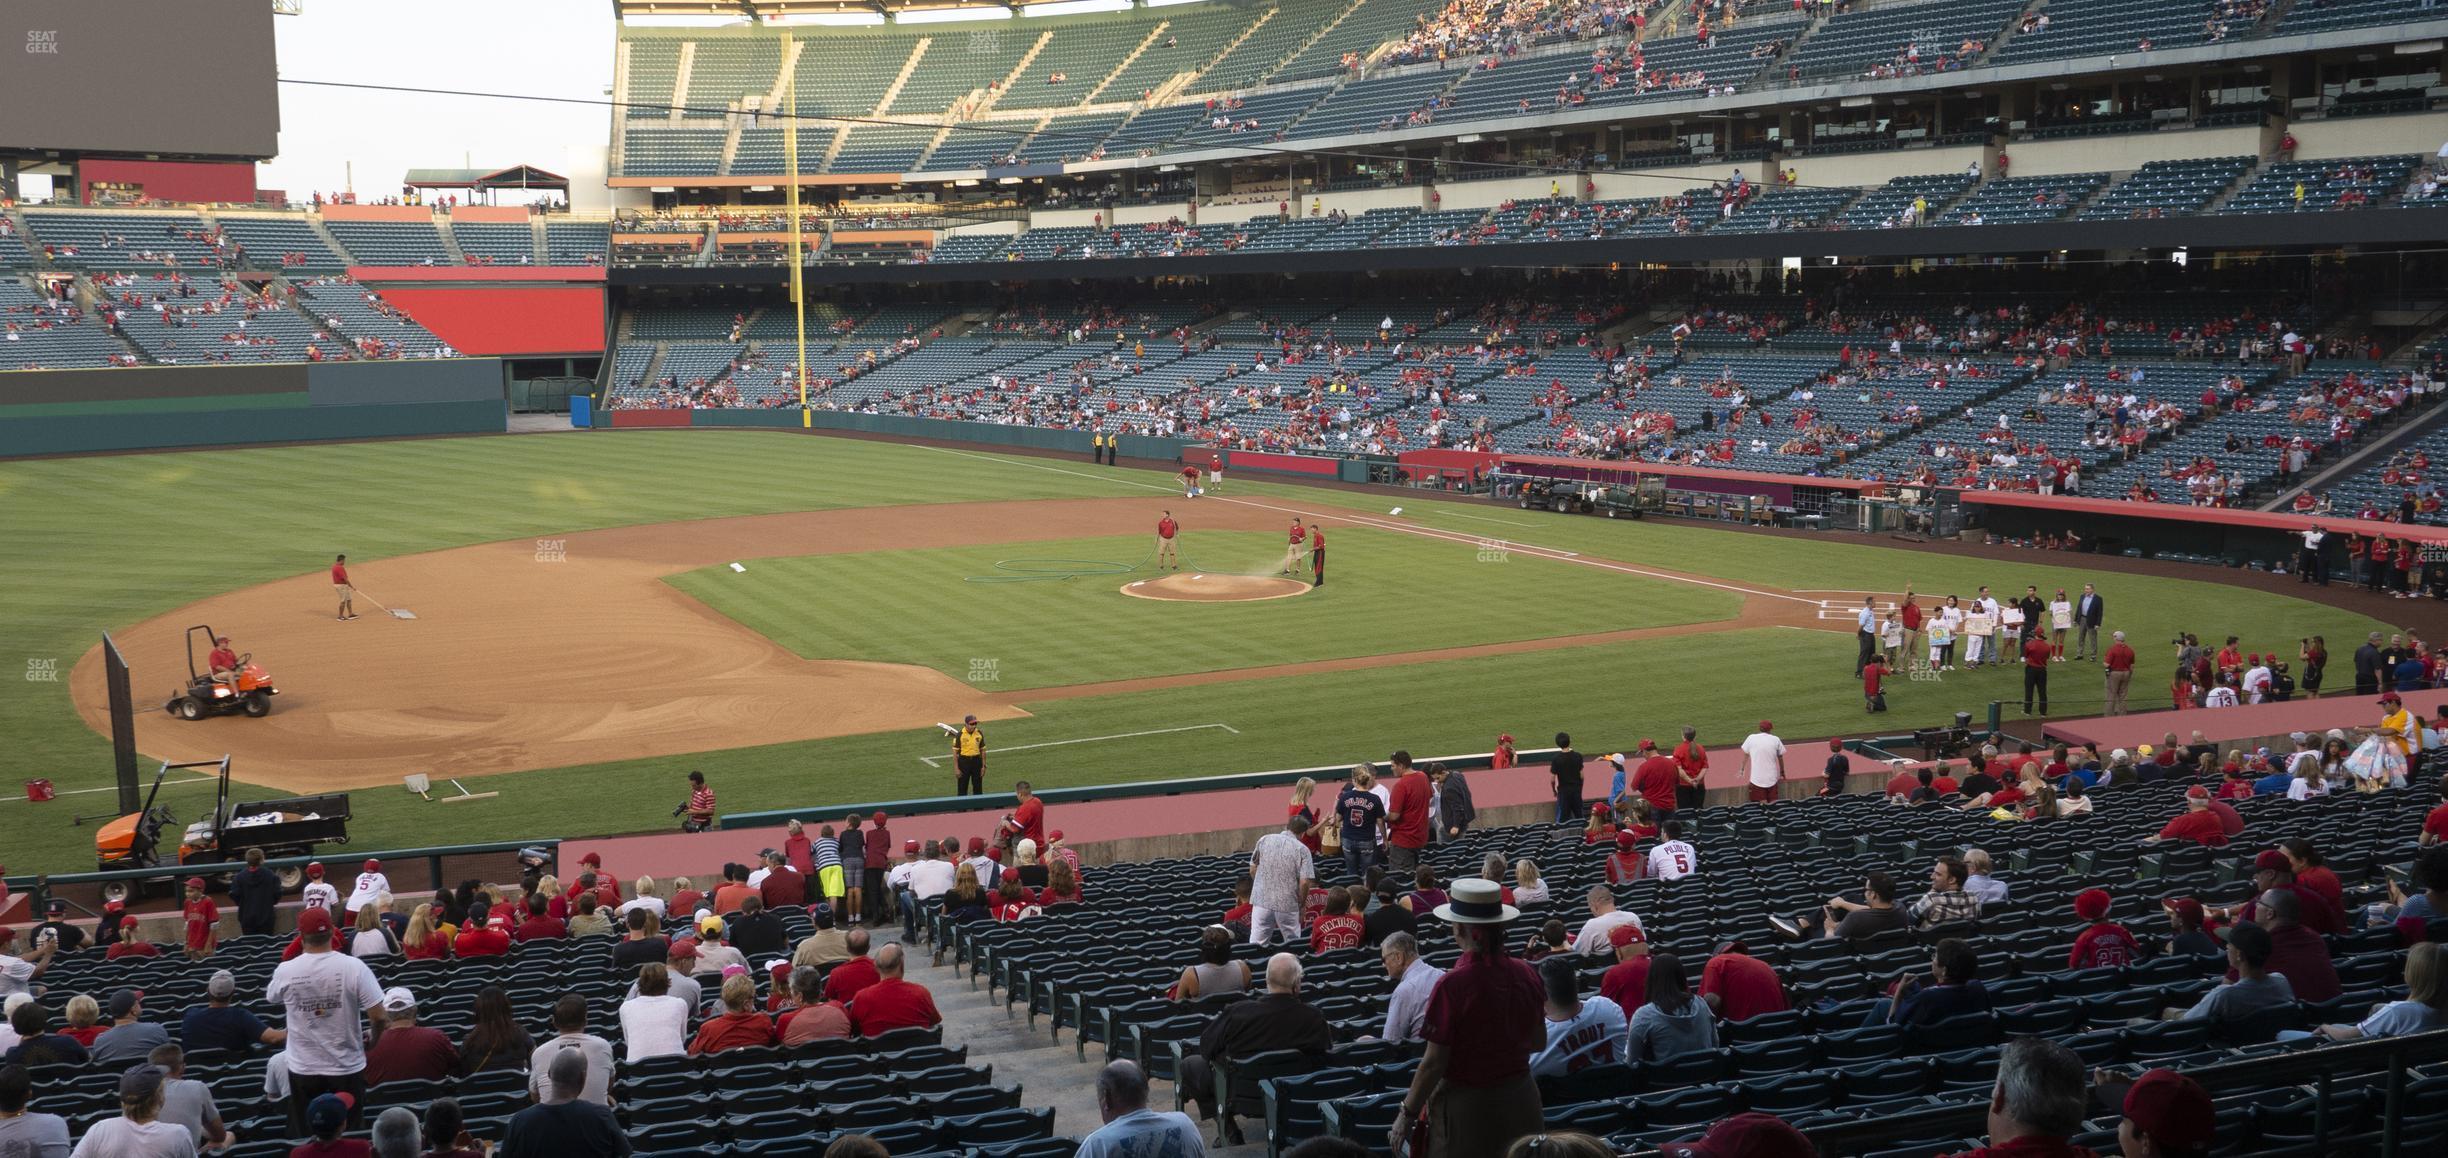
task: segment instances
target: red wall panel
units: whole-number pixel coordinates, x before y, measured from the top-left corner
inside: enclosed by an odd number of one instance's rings
[[[596,354],[603,352],[606,324],[604,291],[601,287],[431,286],[377,285],[377,292],[457,349],[470,355]]]
[[[147,197],[166,201],[252,204],[256,199],[255,168],[251,162],[218,163],[89,159],[78,164],[77,173],[83,185],[79,195],[91,202],[94,182],[141,186]]]
[[[687,427],[692,425],[693,411],[680,409],[650,409],[646,410],[611,410],[612,424],[615,428],[648,427]]]

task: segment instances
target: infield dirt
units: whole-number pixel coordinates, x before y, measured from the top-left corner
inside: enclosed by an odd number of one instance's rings
[[[485,544],[368,562],[351,570],[363,593],[418,615],[411,621],[382,616],[361,594],[357,621],[336,621],[334,595],[322,571],[225,593],[113,633],[132,666],[138,749],[162,760],[199,760],[232,754],[245,780],[289,791],[376,787],[420,771],[437,780],[933,726],[971,712],[987,720],[1027,716],[1019,702],[1594,643],[1647,632],[1588,635],[997,694],[924,666],[804,659],[660,581],[673,573],[765,558],[1144,534],[1169,498],[1147,497],[861,508],[643,525]],[[210,624],[267,667],[282,692],[270,717],[178,721],[160,708],[185,675],[183,632],[189,624]],[[1821,628],[1815,603],[1758,590],[1734,619],[1671,628],[1673,633],[1779,625]],[[75,706],[90,728],[109,733],[98,645],[83,656],[70,675]],[[1283,507],[1218,503],[1201,507],[1201,526],[1218,530],[1277,530]],[[1322,506],[1302,516],[1344,522],[1352,513]],[[817,604],[809,616],[857,612]]]

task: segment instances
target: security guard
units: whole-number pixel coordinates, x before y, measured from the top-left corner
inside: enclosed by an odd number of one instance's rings
[[[956,795],[982,795],[983,754],[985,743],[976,715],[965,715],[963,728],[953,736],[953,752],[956,763]]]

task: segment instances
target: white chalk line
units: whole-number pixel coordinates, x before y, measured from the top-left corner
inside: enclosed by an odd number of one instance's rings
[[[106,786],[93,788],[56,791],[54,796],[63,796],[112,792],[118,791],[117,786]],[[163,782],[163,786],[177,786],[195,784],[216,783],[214,778],[205,777]],[[0,798],[0,803],[33,803],[22,796]]]
[[[1746,586],[1679,575],[1581,557],[1577,552],[1505,540],[1502,548],[1556,561],[1571,562],[1609,571],[1818,606],[1820,600]],[[1396,531],[1478,547],[1484,545],[1481,539],[1439,529],[1408,525],[1347,513],[1323,513],[1250,500],[1220,497],[1223,502],[1314,518],[1325,518],[1383,530]],[[1086,478],[1105,478],[1109,476],[940,447],[924,447],[939,452],[1010,465],[1030,467]],[[1108,481],[1151,490],[1166,490],[1170,488],[1128,479],[1113,478]]]
[[[994,751],[1001,753],[1126,738],[1132,738],[1210,729],[1221,729],[1236,735],[1241,734],[1240,730],[1223,723],[1204,724],[1056,741],[995,747]],[[939,768],[941,761],[952,758],[948,756],[918,756],[918,760],[932,768]]]

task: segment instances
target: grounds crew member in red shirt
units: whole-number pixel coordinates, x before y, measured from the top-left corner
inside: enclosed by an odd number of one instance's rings
[[[956,763],[956,795],[982,795],[983,754],[985,743],[976,715],[964,716],[964,725],[951,739]]]
[[[1430,811],[1433,789],[1425,772],[1413,766],[1408,750],[1398,750],[1390,756],[1396,778],[1390,788],[1390,800],[1387,810],[1387,863],[1389,871],[1401,877],[1416,873],[1421,853],[1428,842],[1430,833]],[[1544,1017],[1544,987],[1541,991],[1541,1017]]]
[[[1197,466],[1188,465],[1181,470],[1180,475],[1184,490],[1186,499],[1199,497],[1198,481],[1199,473]]]
[[[1313,586],[1323,586],[1326,572],[1326,551],[1322,525],[1310,527],[1309,535],[1311,544],[1312,564],[1314,575]]]
[[[331,568],[331,580],[339,600],[337,619],[344,621],[358,618],[353,609],[353,589],[345,566],[346,554],[339,554]]]
[[[1171,569],[1176,570],[1180,567],[1176,544],[1178,525],[1167,509],[1157,523],[1157,551],[1155,564],[1158,569],[1166,569],[1169,563]]]
[[[1208,463],[1208,489],[1220,485],[1222,471],[1224,467],[1220,454],[1211,452]]]
[[[208,656],[207,666],[209,674],[215,682],[229,684],[235,693],[239,675],[238,657],[227,636],[215,636],[214,645]]]
[[[2126,696],[2130,685],[2136,654],[2125,641],[2125,635],[2121,630],[2112,634],[2112,642],[2103,659],[2106,685],[2105,714],[2112,716],[2126,714]]]
[[[1888,711],[1883,692],[1883,681],[1889,670],[1881,657],[1874,655],[1863,665],[1861,674],[1867,712],[1876,713]]]
[[[1296,517],[1291,524],[1289,534],[1289,541],[1281,573],[1287,576],[1294,574],[1300,562],[1301,549],[1307,533],[1300,519]],[[1543,986],[1542,988],[1542,1019],[1543,1015]]]
[[[2033,714],[2033,698],[2036,690],[2039,704],[2038,714],[2046,716],[2048,709],[2048,664],[2053,660],[2054,650],[2044,635],[2035,634],[2025,637],[2022,647],[2025,665],[2023,710],[2026,715]]]

